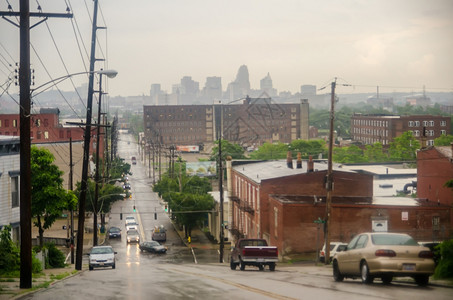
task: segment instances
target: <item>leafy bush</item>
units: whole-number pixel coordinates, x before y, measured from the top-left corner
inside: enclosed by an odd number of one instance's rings
[[[35,274],[42,272],[42,264],[40,260],[36,257],[36,252],[34,251],[32,251],[32,273]]]
[[[48,249],[48,253],[46,259],[46,268],[61,268],[65,267],[65,256],[62,251],[61,251],[52,243],[47,243],[44,247]]]
[[[0,233],[0,273],[6,273],[19,270],[20,268],[20,251],[16,244],[12,241],[11,236],[11,226],[5,226]]]
[[[449,278],[453,278],[453,239],[450,240],[442,242],[439,246],[440,249],[441,259],[435,271],[434,278],[438,279]]]

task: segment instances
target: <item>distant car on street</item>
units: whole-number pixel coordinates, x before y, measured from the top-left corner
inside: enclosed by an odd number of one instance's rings
[[[152,240],[155,241],[165,242],[166,240],[166,230],[163,225],[159,225],[161,226],[155,226],[155,227],[152,232]]]
[[[334,255],[338,252],[344,251],[347,247],[348,244],[347,243],[337,242],[330,242],[330,261],[328,262],[331,262]],[[325,245],[324,245],[321,251],[319,256],[320,262],[324,263],[325,261],[325,251],[326,253]]]
[[[118,252],[115,252],[111,246],[96,246],[91,249],[91,250],[89,254],[89,270],[93,270],[96,267],[112,267],[112,269],[115,269],[115,254]]]
[[[121,229],[117,227],[110,227],[107,232],[108,232],[108,237],[111,238],[121,238]]]
[[[153,253],[166,253],[167,251],[167,247],[164,246],[159,243],[160,242],[154,241],[150,241],[148,242],[143,242],[143,243],[139,245],[139,247],[142,252],[145,251]]]
[[[139,224],[135,222],[130,222],[126,224],[126,231],[133,230],[131,229],[138,230],[138,226]]]
[[[133,229],[132,230],[128,230],[126,235],[127,237],[127,243],[139,243],[140,241],[140,235],[138,231]]]
[[[435,264],[433,258],[433,253],[426,247],[421,246],[410,236],[406,234],[402,234],[381,232],[374,232],[370,233],[362,233],[353,238],[348,245],[346,250],[342,252],[337,252],[333,258],[333,276],[335,281],[343,281],[344,277],[354,278],[360,277],[363,283],[372,283],[375,278],[380,278],[384,284],[388,284],[392,281],[393,277],[412,277],[418,285],[423,286],[428,284],[429,278],[434,272],[435,268]]]

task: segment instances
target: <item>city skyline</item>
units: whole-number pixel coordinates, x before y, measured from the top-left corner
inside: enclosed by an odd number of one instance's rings
[[[223,91],[236,77],[238,68],[243,65],[248,66],[251,89],[260,89],[260,81],[270,73],[274,87],[278,92],[289,91],[294,94],[300,91],[300,85],[316,85],[319,89],[335,79],[353,86],[338,91],[344,93],[375,91],[378,85],[381,92],[426,91],[449,92],[453,90],[453,75],[450,71],[453,67],[453,17],[453,2],[446,0],[431,2],[420,0],[372,1],[350,0],[341,2],[330,0],[322,2],[289,0],[284,2],[270,0],[228,1],[188,1],[153,2],[142,0],[126,3],[117,0],[99,1],[100,13],[97,26],[106,26],[108,30],[98,30],[97,58],[102,57],[107,59],[108,64],[96,63],[96,69],[109,68],[118,70],[118,77],[105,83],[110,96],[149,95],[152,84],[159,83],[164,91],[171,92],[173,84],[178,84],[181,78],[189,76],[203,88],[208,77],[220,77]],[[37,86],[56,77],[86,70],[91,34],[92,3],[69,2],[75,19],[50,19],[31,30],[32,53],[31,60]],[[4,20],[0,20],[0,85],[5,82],[19,59],[19,30]],[[50,0],[40,4],[44,12],[64,13],[67,7],[62,1]],[[73,78],[75,86],[83,85],[87,78]],[[73,32],[79,30],[84,42],[76,42]],[[12,94],[17,93],[18,87],[11,85],[8,92]],[[68,90],[73,87],[66,81],[61,90]],[[18,3],[11,3],[15,12],[19,10]],[[2,3],[0,10],[7,11],[7,3]],[[36,3],[31,3],[30,10],[37,11]],[[31,24],[37,23],[40,18],[32,18]],[[80,58],[85,56],[85,65]]]

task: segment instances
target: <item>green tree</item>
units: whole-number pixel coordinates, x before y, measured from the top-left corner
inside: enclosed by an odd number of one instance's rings
[[[320,154],[321,154],[325,157],[327,155],[327,151],[326,144],[324,140],[318,139],[320,140],[296,140],[292,141],[288,148],[288,150],[292,152],[294,158],[298,154],[296,153],[300,152],[302,156],[303,159],[308,159],[310,155],[316,157]]]
[[[411,161],[416,160],[416,152],[420,147],[420,142],[413,136],[411,131],[407,131],[400,136],[395,138],[389,145],[389,151],[388,149],[390,159],[394,161]]]
[[[222,145],[222,158],[224,162],[226,158],[225,157],[230,156],[234,159],[245,159],[244,151],[243,147],[237,144],[232,143],[226,140],[222,139],[221,143]],[[217,140],[211,152],[210,160],[213,161],[217,160],[218,158],[219,149],[218,144],[219,146],[219,141]]]
[[[388,160],[388,158],[385,152],[384,152],[382,143],[378,142],[374,144],[365,146],[364,155],[366,158],[368,162],[383,162]]]
[[[286,144],[280,142],[278,143],[265,143],[262,145],[255,151],[250,154],[251,159],[264,160],[268,160],[285,159],[287,155],[289,148]]]
[[[453,135],[441,135],[441,136],[435,139],[434,141],[434,145],[437,146],[450,146],[451,143],[453,143]]]
[[[340,163],[360,163],[367,162],[367,158],[365,157],[362,149],[355,145],[352,145],[348,147],[343,147],[339,148],[337,147],[333,149],[333,161]]]
[[[97,208],[97,213],[101,215],[101,225],[105,225],[105,214],[109,212],[113,203],[119,200],[123,200],[126,193],[124,191],[122,187],[116,186],[112,184],[104,184],[99,186]],[[94,203],[95,187],[96,185],[94,181],[88,179],[87,190],[87,202],[86,211],[93,212],[94,214]],[[80,198],[81,186],[81,182],[77,182],[76,186],[75,195]]]
[[[32,217],[35,218],[34,225],[38,227],[39,237],[39,246],[43,247],[43,236],[44,230],[48,229],[61,215],[64,210],[71,209],[75,209],[77,204],[77,199],[73,193],[64,189],[62,185],[63,181],[62,176],[63,172],[54,164],[54,157],[50,151],[46,149],[40,149],[35,146],[31,146],[31,172],[32,200],[31,209]]]
[[[214,209],[214,200],[212,196],[208,194],[203,195],[197,194],[182,193],[176,192],[168,193],[168,202],[171,209],[178,223],[184,225],[185,229],[185,237],[191,236],[191,230],[200,222],[206,219],[207,211]]]

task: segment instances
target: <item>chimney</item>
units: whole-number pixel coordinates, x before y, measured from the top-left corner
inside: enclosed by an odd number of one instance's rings
[[[307,168],[307,172],[313,172],[314,170],[314,164],[312,156],[310,154]]]
[[[291,169],[293,169],[292,155],[290,150],[289,152],[288,150],[287,155],[287,167]]]
[[[296,167],[297,169],[301,169],[302,167],[302,163],[301,154],[302,153],[298,152],[297,157],[297,163]]]

